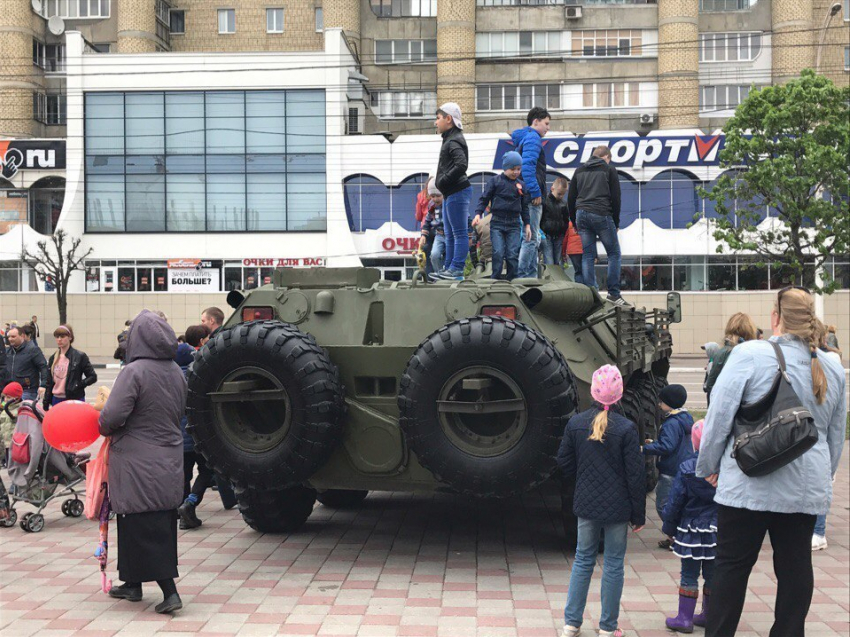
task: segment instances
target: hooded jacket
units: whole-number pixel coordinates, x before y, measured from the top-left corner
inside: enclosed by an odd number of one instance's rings
[[[515,146],[515,150],[522,155],[522,179],[527,186],[529,197],[533,199],[542,197],[546,189],[546,164],[542,138],[538,132],[530,126],[513,131],[511,138]]]
[[[100,434],[111,437],[109,482],[110,500],[115,513],[126,514],[173,510],[183,502],[183,440],[180,428],[180,420],[185,411],[187,388],[183,374],[174,360],[177,350],[176,334],[166,321],[153,312],[144,309],[135,319],[130,327],[127,338],[126,363],[116,380],[113,389],[100,417]]]
[[[470,186],[466,173],[469,163],[469,156],[467,144],[461,130],[454,126],[442,134],[443,143],[440,150],[437,173],[435,180],[435,185],[445,198],[463,190]]]
[[[691,440],[691,432],[694,422],[693,417],[686,411],[674,411],[669,414],[662,424],[658,440],[644,446],[644,454],[659,456],[658,467],[659,472],[668,476],[675,476],[681,463],[693,453],[693,448]]]
[[[41,350],[32,342],[25,341],[19,348],[9,347],[6,351],[6,370],[7,382],[19,382],[25,391],[31,391],[36,390],[42,385],[42,381],[46,379],[49,373],[46,360]]]
[[[567,200],[571,220],[575,226],[577,210],[582,210],[604,216],[611,216],[617,229],[620,225],[621,192],[618,175],[616,169],[601,158],[592,157],[576,170],[570,183]]]
[[[566,201],[557,199],[550,193],[543,200],[543,209],[540,224],[540,228],[549,238],[561,239],[565,234],[569,220],[568,210]]]

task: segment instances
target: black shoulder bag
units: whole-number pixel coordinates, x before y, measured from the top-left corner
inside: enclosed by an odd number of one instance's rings
[[[787,375],[785,359],[780,347],[771,341],[779,363],[779,369],[766,396],[755,402],[740,405],[733,424],[734,446],[731,454],[744,474],[750,477],[764,476],[771,473],[795,460],[817,443],[818,435],[812,414],[802,404],[800,399],[794,390]]]

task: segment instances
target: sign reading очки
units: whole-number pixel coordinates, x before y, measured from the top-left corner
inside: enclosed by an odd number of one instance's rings
[[[581,136],[548,138],[543,140],[543,148],[548,166],[555,168],[577,168],[589,159],[594,148],[601,145],[609,146],[612,154],[612,165],[623,168],[709,166],[719,166],[719,154],[725,144],[725,135],[701,136],[697,135],[685,136],[612,137],[585,137]],[[515,148],[512,141],[503,139],[498,142],[493,168],[501,168],[502,156]]]

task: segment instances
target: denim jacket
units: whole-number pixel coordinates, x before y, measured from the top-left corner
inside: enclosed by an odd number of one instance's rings
[[[740,404],[752,402],[766,396],[778,367],[775,354],[769,343],[755,340],[736,346],[731,353],[712,391],[710,407],[706,417],[695,475],[703,478],[719,472],[719,481],[715,501],[724,506],[782,513],[827,514],[832,497],[831,479],[837,470],[844,443],[847,409],[845,394],[846,381],[843,366],[836,354],[819,353],[818,358],[829,384],[824,404],[818,404],[812,392],[811,357],[808,345],[795,337],[786,335],[770,338],[781,346],[792,386],[805,406],[813,414],[819,437],[816,445],[796,460],[766,476],[747,478],[731,455],[733,445],[732,424]]]

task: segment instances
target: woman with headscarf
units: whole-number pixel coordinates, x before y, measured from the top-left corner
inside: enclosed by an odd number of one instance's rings
[[[166,321],[155,313],[144,309],[133,321],[128,331],[125,365],[119,374],[100,417],[100,433],[110,438],[109,496],[112,508],[118,515],[118,577],[125,583],[112,588],[109,594],[115,598],[137,601],[142,600],[142,582],[156,581],[163,593],[164,601],[155,607],[157,613],[170,613],[183,607],[174,580],[177,576],[177,509],[183,500],[183,440],[179,422],[185,408],[187,388],[183,374],[174,360],[177,348],[176,334]]]

